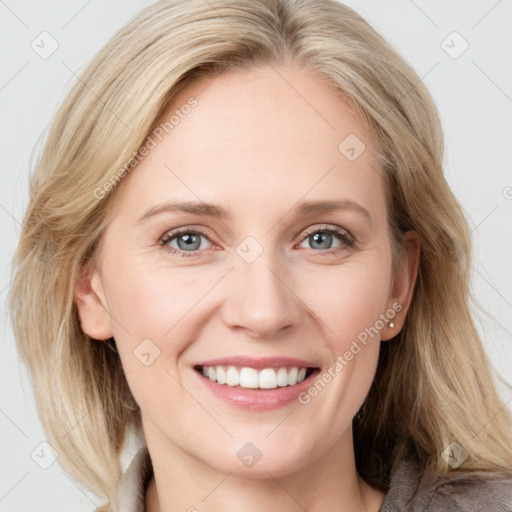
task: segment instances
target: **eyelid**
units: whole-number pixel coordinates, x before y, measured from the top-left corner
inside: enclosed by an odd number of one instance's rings
[[[205,229],[201,227],[195,227],[192,225],[187,225],[182,227],[174,228],[165,232],[160,238],[159,241],[169,240],[174,238],[179,235],[185,233],[197,233],[202,235],[209,239],[210,237],[209,233]]]

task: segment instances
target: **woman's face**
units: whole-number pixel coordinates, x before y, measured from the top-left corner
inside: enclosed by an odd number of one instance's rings
[[[325,457],[351,453],[351,422],[368,393],[377,364],[380,341],[394,336],[402,324],[412,284],[410,268],[393,280],[383,176],[375,157],[376,140],[351,111],[326,85],[298,67],[283,66],[275,70],[267,66],[202,79],[184,87],[160,119],[168,125],[154,134],[147,154],[125,178],[117,193],[112,218],[98,248],[89,288],[81,286],[76,295],[83,330],[97,340],[114,336],[130,388],[142,411],[144,432],[151,451],[179,453],[222,471],[255,476],[283,475]],[[385,324],[393,318],[394,330]]]

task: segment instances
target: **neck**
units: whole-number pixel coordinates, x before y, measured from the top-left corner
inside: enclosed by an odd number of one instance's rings
[[[190,456],[166,440],[164,451],[158,443],[147,442],[152,461],[154,474],[146,489],[145,512],[167,512],[173,510],[181,510],[191,512],[234,512],[242,509],[252,512],[268,511],[270,502],[273,508],[285,512],[295,512],[299,510],[318,512],[327,510],[341,512],[377,512],[384,498],[384,493],[372,488],[358,476],[355,466],[351,428],[333,448],[311,463],[283,476],[277,477],[268,472],[268,478],[250,478],[232,473],[224,473]]]

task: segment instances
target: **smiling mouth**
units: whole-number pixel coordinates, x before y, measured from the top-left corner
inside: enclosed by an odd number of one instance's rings
[[[294,386],[301,383],[314,374],[319,373],[319,368],[313,367],[290,367],[268,368],[257,369],[249,367],[223,366],[224,365],[208,366],[197,365],[193,368],[205,378],[222,385],[240,389],[250,389],[255,390],[260,389],[271,390]]]

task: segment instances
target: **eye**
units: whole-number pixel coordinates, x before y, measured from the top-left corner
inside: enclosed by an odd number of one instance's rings
[[[196,256],[198,251],[201,249],[207,249],[210,247],[205,247],[203,243],[203,239],[209,240],[207,234],[202,230],[198,228],[193,229],[187,228],[182,228],[165,234],[160,241],[161,245],[170,251],[183,257]],[[174,242],[176,245],[172,245]]]
[[[315,252],[324,252],[328,254],[332,254],[354,247],[356,244],[355,239],[346,231],[341,228],[332,226],[328,227],[320,227],[316,226],[309,230],[301,239],[305,240],[301,243],[308,242],[312,249],[319,249]],[[338,241],[336,244],[336,238]]]
[[[185,227],[165,233],[161,238],[159,244],[170,252],[182,257],[193,257],[200,256],[201,251],[211,248],[208,244],[211,243],[207,233],[200,228],[191,228]],[[312,249],[317,249],[317,251],[326,255],[330,255],[352,248],[356,246],[356,240],[348,232],[341,228],[334,226],[315,226],[301,236],[302,243],[309,242]],[[208,243],[204,243],[205,239]]]

